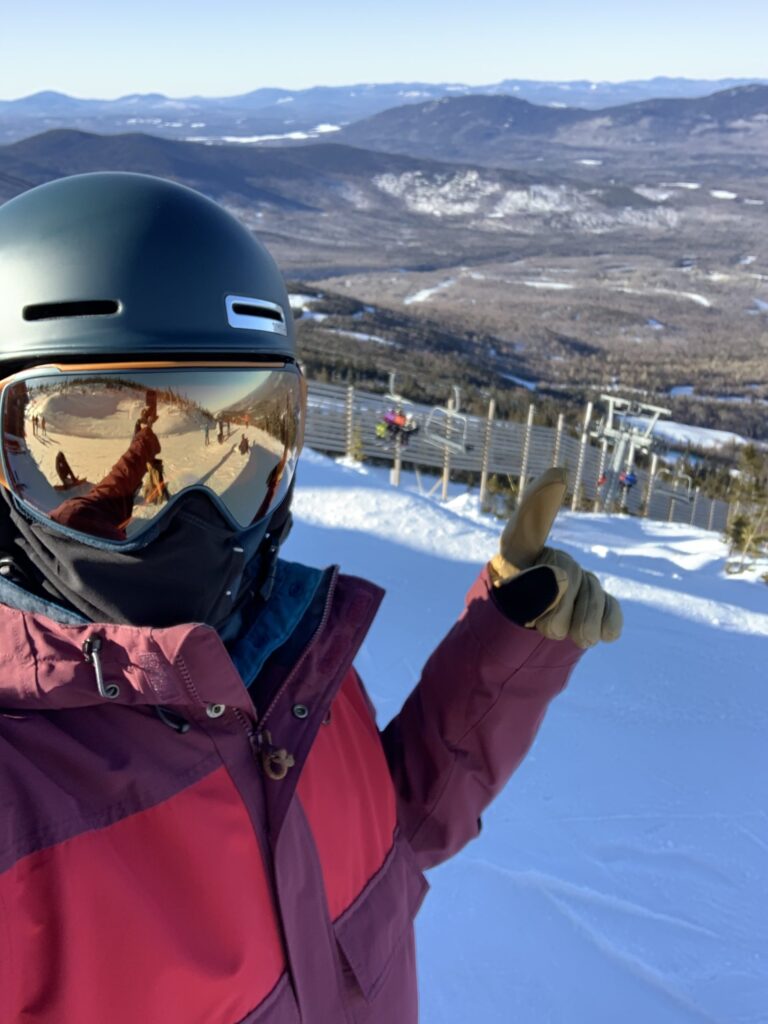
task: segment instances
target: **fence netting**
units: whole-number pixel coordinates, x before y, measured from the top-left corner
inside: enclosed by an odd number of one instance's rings
[[[554,464],[567,468],[571,486],[580,485],[575,505],[586,510],[597,500],[600,474],[606,469],[604,452],[591,438],[584,441],[569,430],[517,422],[466,415],[448,417],[419,402],[402,406],[418,420],[419,428],[400,449],[401,464],[430,472],[457,471],[481,474],[485,466],[489,475],[518,483],[524,469],[526,483]],[[376,427],[393,404],[392,398],[341,385],[309,381],[305,444],[328,454],[352,454],[358,457],[394,462],[396,452],[393,442],[377,437]],[[684,488],[651,479],[647,469],[636,468],[637,483],[627,492],[626,511],[658,520],[688,524],[716,531],[726,530],[729,503],[708,497],[695,490],[690,496]]]

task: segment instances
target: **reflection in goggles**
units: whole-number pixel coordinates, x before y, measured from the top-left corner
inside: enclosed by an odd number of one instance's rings
[[[33,370],[9,380],[2,393],[3,459],[7,487],[23,502],[62,525],[96,537],[117,541],[135,538],[181,490],[201,485],[218,497],[234,521],[243,528],[268,513],[286,495],[301,443],[302,407],[302,379],[293,366],[276,369],[203,367],[77,371]]]

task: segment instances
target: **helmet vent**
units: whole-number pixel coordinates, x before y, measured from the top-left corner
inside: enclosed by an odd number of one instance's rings
[[[282,323],[284,319],[281,311],[276,310],[260,306],[250,305],[241,302],[232,304],[232,312],[238,315],[258,317],[265,317]]]
[[[228,323],[232,327],[241,329],[266,331],[283,335],[287,335],[287,330],[284,310],[280,305],[263,300],[247,297],[230,295],[226,297],[226,306]]]
[[[119,302],[115,300],[91,300],[83,301],[38,304],[25,306],[23,310],[23,318],[27,321],[32,321],[114,315],[119,312],[120,306]]]

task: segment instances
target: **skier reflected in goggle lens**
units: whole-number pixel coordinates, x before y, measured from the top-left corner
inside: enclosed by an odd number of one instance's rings
[[[115,541],[135,540],[181,493],[201,487],[218,500],[233,524],[244,528],[264,517],[278,505],[288,491],[303,438],[305,383],[292,363],[254,366],[192,366],[94,367],[82,370],[72,367],[38,367],[13,376],[3,383],[1,398],[3,483],[22,504],[56,523],[92,537]]]

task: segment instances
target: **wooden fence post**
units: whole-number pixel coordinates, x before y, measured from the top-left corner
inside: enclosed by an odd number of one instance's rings
[[[442,483],[442,501],[446,501],[448,497],[448,492],[450,477],[450,463],[451,465],[450,450],[447,443],[444,449]],[[451,426],[452,419],[450,413],[454,407],[454,400],[452,398],[448,400],[446,408],[449,410],[449,414],[446,418],[445,435],[446,441],[450,440]]]
[[[579,507],[582,486],[584,466],[589,438],[589,425],[591,421],[593,410],[593,402],[589,401],[585,411],[577,467],[572,496],[571,511],[577,511]]]
[[[560,413],[558,416],[557,425],[555,433],[552,461],[552,466],[557,467],[559,462],[562,443],[562,439],[564,427],[564,414]]]
[[[496,403],[494,398],[491,398],[489,402],[481,465],[480,490],[479,499],[481,512],[484,506],[486,497],[493,424]]]
[[[532,402],[528,408],[528,412],[525,430],[519,481],[517,504],[522,500],[526,487],[532,430],[535,412],[535,407]]]
[[[353,457],[354,445],[354,386],[351,385],[347,387],[345,417],[346,429],[346,453],[347,457]]]

